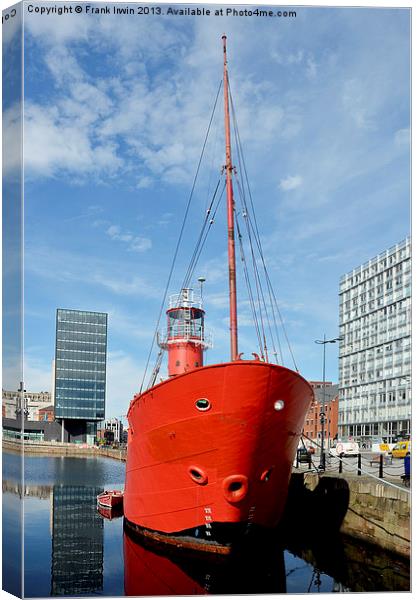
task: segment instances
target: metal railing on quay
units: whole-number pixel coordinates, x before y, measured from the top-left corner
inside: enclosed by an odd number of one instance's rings
[[[315,472],[323,474],[327,472],[340,474],[344,473],[355,474],[359,476],[365,475],[378,480],[386,485],[395,487],[410,492],[406,488],[410,486],[410,479],[409,468],[407,475],[404,461],[397,464],[393,463],[393,458],[382,453],[373,454],[368,458],[365,453],[360,453],[355,457],[344,457],[327,455],[326,460],[326,465],[324,469],[314,463],[315,454],[309,453],[305,445],[304,438],[314,446],[320,447],[315,441],[303,435],[301,439],[304,451],[308,453],[309,459],[300,460],[298,449],[294,466],[298,469],[302,468],[302,465],[307,464],[309,468],[301,470],[304,472]],[[386,479],[387,477],[394,480],[399,479],[398,484]],[[351,460],[356,457],[355,461]]]

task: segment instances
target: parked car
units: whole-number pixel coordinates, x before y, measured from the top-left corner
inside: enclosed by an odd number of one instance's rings
[[[345,456],[357,456],[360,452],[358,443],[352,440],[338,440],[335,446],[331,447],[329,451],[329,455],[335,457],[339,457],[341,458]]]
[[[391,452],[393,458],[403,458],[409,453],[411,453],[411,441],[409,440],[407,441],[401,441],[396,443]]]
[[[301,447],[297,449],[297,455],[298,461],[299,463],[306,462],[310,464],[312,459],[312,454],[309,450],[309,449],[302,447]]]

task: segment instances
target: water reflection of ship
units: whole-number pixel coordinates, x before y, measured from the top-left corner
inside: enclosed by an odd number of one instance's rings
[[[284,550],[268,541],[262,544],[255,540],[247,548],[243,545],[240,550],[226,557],[209,557],[190,552],[186,554],[158,546],[151,541],[137,537],[125,530],[124,535],[124,576],[125,594],[129,596],[229,594],[286,593]]]
[[[62,486],[54,485],[53,490],[52,513],[52,550],[51,573],[51,595],[73,595],[92,593],[102,591],[103,587],[103,520],[96,510],[96,498],[103,488],[82,486]]]

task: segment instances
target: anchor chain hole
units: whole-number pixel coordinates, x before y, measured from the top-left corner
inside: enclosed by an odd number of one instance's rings
[[[188,470],[189,475],[194,482],[203,485],[207,484],[208,480],[208,476],[204,470],[199,467],[195,466],[191,466]]]

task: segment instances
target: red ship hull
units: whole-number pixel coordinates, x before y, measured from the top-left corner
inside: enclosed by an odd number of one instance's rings
[[[284,509],[292,466],[307,411],[313,398],[312,388],[299,374],[283,367],[258,361],[237,361],[229,363],[203,367],[170,379],[133,398],[128,414],[129,430],[124,501],[124,513],[128,523],[171,537],[193,534],[207,545],[216,541],[216,527],[227,524],[254,525],[271,528],[277,525]],[[208,400],[210,405],[199,410],[195,402],[200,399]]]

